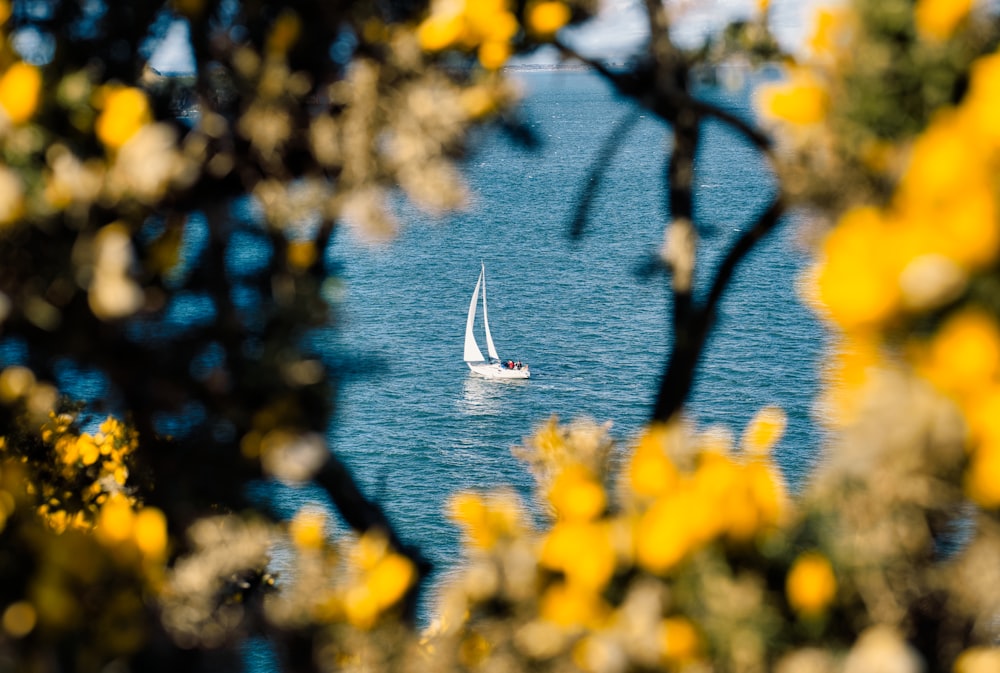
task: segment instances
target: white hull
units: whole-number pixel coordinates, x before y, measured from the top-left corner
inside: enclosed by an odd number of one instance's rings
[[[497,363],[485,363],[487,362],[476,363],[466,362],[473,373],[485,378],[500,379],[525,379],[530,378],[530,371],[528,366],[524,365],[519,369],[511,369]]]

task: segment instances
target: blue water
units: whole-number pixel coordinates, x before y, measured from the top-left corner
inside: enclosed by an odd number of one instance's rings
[[[644,276],[638,272],[658,249],[668,217],[662,192],[669,138],[660,122],[616,98],[601,80],[587,73],[519,74],[525,93],[524,117],[542,146],[528,150],[499,133],[483,133],[464,173],[474,198],[468,210],[439,220],[401,204],[402,232],[392,245],[376,248],[343,231],[328,253],[343,277],[340,329],[317,344],[349,369],[329,436],[331,447],[351,468],[365,492],[384,506],[404,540],[420,547],[441,575],[457,566],[458,532],[442,513],[448,495],[458,490],[510,486],[530,498],[531,477],[509,450],[553,414],[566,421],[581,416],[613,422],[612,433],[623,447],[647,421],[669,345],[669,299],[664,276]],[[816,366],[825,338],[823,328],[795,297],[794,282],[806,260],[795,243],[794,221],[787,221],[741,267],[721,307],[717,329],[700,371],[689,414],[698,425],[724,424],[737,434],[760,406],[777,403],[789,414],[788,432],[776,450],[776,459],[792,490],[800,487],[816,459],[818,442],[811,405],[817,389]],[[774,180],[752,147],[718,124],[709,124],[697,171],[698,220],[706,226],[699,252],[703,279],[732,238],[768,203]],[[466,312],[482,259],[487,271],[491,328],[500,355],[530,363],[530,381],[498,382],[472,378],[461,360]],[[642,115],[605,171],[581,240],[570,240],[569,229],[580,191],[603,139],[628,115]],[[708,91],[702,93],[744,116],[751,115],[747,92]],[[316,494],[308,491],[280,491],[275,503],[289,514]]]

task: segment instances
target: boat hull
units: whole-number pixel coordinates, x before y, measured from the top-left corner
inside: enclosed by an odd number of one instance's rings
[[[485,378],[496,379],[526,379],[530,378],[530,369],[525,365],[520,368],[510,369],[498,363],[485,363],[487,362],[475,363],[467,362],[472,373]]]

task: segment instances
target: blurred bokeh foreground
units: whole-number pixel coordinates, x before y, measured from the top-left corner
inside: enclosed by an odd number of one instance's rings
[[[589,0],[467,0],[264,3],[202,0],[138,3],[0,2],[0,671],[213,671],[242,669],[248,642],[271,653],[282,671],[338,671],[923,673],[1000,672],[1000,205],[1000,21],[987,4],[964,0],[855,0],[818,13],[805,51],[787,56],[769,33],[767,1],[696,50],[677,47],[671,28],[694,3],[647,1],[649,37],[626,66],[590,61],[562,40],[564,25],[587,22],[599,8]],[[665,187],[669,209],[657,271],[673,297],[663,326],[669,361],[650,397],[650,424],[621,461],[603,424],[545,419],[516,452],[534,476],[546,520],[539,524],[511,491],[455,494],[447,513],[466,535],[463,570],[444,586],[426,587],[427,564],[361,491],[323,439],[334,417],[336,373],[307,346],[310,331],[333,326],[336,280],[323,257],[337,228],[348,225],[373,238],[390,238],[397,226],[385,198],[398,190],[430,213],[459,207],[465,196],[456,164],[474,127],[493,123],[526,141],[503,65],[542,46],[590,66],[620,92],[669,124],[672,140]],[[720,300],[738,263],[793,209],[816,259],[799,292],[834,331],[817,418],[828,438],[820,466],[801,494],[788,494],[768,457],[786,422],[781,408],[763,408],[747,427],[696,431],[682,414]],[[692,177],[704,120],[727,123],[768,157],[781,185],[771,204],[746,225],[702,289],[694,287],[698,233]],[[757,125],[693,97],[693,82],[719,64],[780,65],[786,77],[759,90]],[[281,522],[247,495],[247,484],[263,479],[321,487],[352,533],[333,536],[324,510],[307,508]],[[190,78],[162,77],[144,66],[150,42],[177,19],[189,25],[196,73]],[[230,274],[226,251],[235,235],[258,241],[267,263]],[[95,399],[69,400],[56,384],[66,373],[95,382]],[[584,237],[588,191],[566,188],[582,209],[569,234]],[[198,303],[200,320],[182,324],[168,316],[183,302]],[[431,625],[417,624],[417,600],[434,591]],[[195,252],[180,254],[195,228],[205,233]],[[276,577],[268,560],[280,549],[287,570]],[[244,221],[246,203],[261,217]]]

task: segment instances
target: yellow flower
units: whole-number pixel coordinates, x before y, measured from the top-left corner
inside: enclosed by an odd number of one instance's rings
[[[949,317],[932,340],[926,357],[919,363],[921,372],[933,383],[946,393],[962,395],[983,390],[992,383],[1000,371],[1000,328],[993,318],[980,310],[967,308]]]
[[[691,661],[696,657],[700,649],[700,638],[694,626],[688,619],[678,616],[673,616],[663,620],[660,625],[660,639],[661,649],[664,659],[673,664],[683,664]]]
[[[145,556],[151,558],[161,558],[165,555],[167,546],[167,524],[165,514],[160,510],[153,507],[145,507],[136,514],[133,533],[135,544]]]
[[[971,439],[974,444],[982,442],[1000,442],[1000,385],[993,385],[983,389],[963,403],[963,411],[970,430]]]
[[[704,527],[694,520],[709,513],[704,503],[698,502],[685,491],[680,493],[659,499],[643,514],[638,523],[636,534],[636,554],[639,565],[652,572],[665,573],[678,564],[695,546],[705,533]]]
[[[994,113],[1000,104],[1000,54],[995,53],[976,60],[971,66],[969,87],[958,113],[970,127],[971,134],[982,141],[986,141],[994,152],[1000,148],[1000,117]]]
[[[300,241],[291,241],[288,245],[286,255],[289,265],[294,268],[302,270],[307,269],[315,263],[318,255],[315,243],[310,240],[304,240]]]
[[[787,421],[785,414],[780,407],[770,406],[762,409],[755,415],[746,428],[742,443],[746,451],[753,454],[766,455],[781,438],[784,432]]]
[[[475,670],[483,662],[489,654],[491,649],[491,644],[487,639],[477,632],[471,632],[461,642],[458,649],[458,654],[459,660],[465,668]]]
[[[432,15],[423,21],[417,29],[417,36],[421,47],[426,51],[440,51],[454,45],[462,38],[465,26],[461,15],[455,14],[446,16],[440,15]]]
[[[666,447],[671,435],[677,431],[663,424],[657,424],[646,429],[641,437],[629,463],[627,475],[631,489],[639,497],[655,497],[663,494],[672,489],[678,479],[677,469],[666,453]]]
[[[347,619],[350,623],[359,628],[367,629],[373,626],[382,612],[398,601],[412,584],[416,575],[413,565],[407,558],[390,552],[382,555],[366,568],[361,580],[350,586],[345,595],[343,605]],[[368,563],[362,563],[363,568]]]
[[[103,505],[98,516],[97,527],[98,536],[106,543],[115,544],[123,542],[132,536],[135,523],[135,514],[132,509],[131,504],[125,496],[120,494],[112,494]]]
[[[933,40],[946,40],[951,36],[957,26],[968,14],[974,0],[918,0],[914,12],[914,17],[917,29],[920,34]]]
[[[597,624],[605,612],[605,607],[599,596],[594,592],[576,585],[572,585],[561,583],[556,583],[548,587],[541,599],[539,608],[540,618],[562,627],[591,626]]]
[[[321,510],[313,508],[303,508],[296,513],[289,525],[289,532],[294,543],[301,550],[317,550],[323,547],[325,539],[324,529],[326,520],[326,516]]]
[[[471,0],[466,2],[465,9],[465,18],[472,34],[481,42],[507,42],[516,35],[519,26],[516,17],[506,9],[505,3],[479,0]]]
[[[100,454],[99,448],[91,435],[84,433],[77,440],[77,450],[81,460],[84,465],[91,465],[96,462]]]
[[[544,539],[539,556],[539,563],[552,569],[562,571],[570,584],[578,585],[594,590],[600,590],[607,584],[614,572],[616,565],[616,557],[607,527],[596,523],[574,522],[560,522],[555,524]]]
[[[509,538],[517,534],[522,526],[521,512],[516,497],[502,492],[490,495],[488,500],[474,493],[461,493],[452,497],[448,505],[449,514],[452,519],[461,524],[472,546],[477,549],[490,550],[501,540]]]
[[[42,81],[40,71],[34,66],[22,62],[18,62],[11,66],[0,78],[0,103],[10,120],[15,124],[22,124],[29,120],[35,112],[38,104]]]
[[[95,130],[100,141],[111,150],[118,150],[144,126],[150,122],[152,117],[148,100],[144,92],[136,88],[128,87],[119,87],[111,90],[107,93],[103,102],[103,110],[96,123]]]
[[[835,56],[847,40],[847,32],[850,16],[845,9],[819,8],[815,14],[813,30],[812,34],[808,41],[808,45],[812,53],[816,56]]]
[[[365,581],[375,603],[380,610],[384,610],[397,602],[412,584],[416,576],[415,570],[412,562],[405,557],[395,553],[391,553],[384,556],[368,573]]]
[[[571,11],[565,3],[557,1],[541,1],[530,6],[527,13],[527,26],[535,34],[542,37],[551,37],[568,22],[571,17]]]
[[[348,589],[344,597],[343,604],[345,615],[349,623],[358,628],[369,629],[374,625],[378,615],[378,607],[372,595],[366,586],[362,584],[355,584]]]
[[[973,647],[963,652],[956,661],[954,667],[954,673],[994,673],[1000,670],[1000,647]]]
[[[548,494],[549,499],[559,517],[570,520],[591,520],[603,514],[606,504],[606,496],[602,486],[583,466],[573,465],[560,472],[554,480]]]
[[[301,20],[296,12],[286,9],[279,14],[273,25],[267,40],[267,52],[275,55],[285,55],[298,40],[301,30]]]
[[[965,490],[969,497],[978,504],[987,508],[995,508],[1000,506],[1000,443],[990,442],[979,446],[973,454],[965,475]]]
[[[788,81],[761,86],[758,95],[758,108],[765,117],[774,120],[787,122],[798,125],[809,125],[818,123],[825,118],[829,100],[828,93],[815,76],[802,69],[792,73]]]
[[[815,615],[823,612],[834,598],[837,586],[831,565],[824,556],[816,552],[806,552],[799,556],[793,564],[786,579],[786,594],[790,605],[799,613],[805,615]]]
[[[13,638],[21,638],[25,636],[33,630],[36,624],[37,616],[34,606],[29,601],[20,601],[9,605],[4,611],[0,623],[7,635]]]
[[[21,366],[11,366],[0,371],[0,402],[10,404],[27,395],[36,382],[35,374],[28,368]]]
[[[885,241],[887,225],[881,212],[873,207],[860,207],[847,212],[828,235],[823,243],[824,258],[815,277],[817,298],[833,321],[846,330],[877,324],[889,319],[899,307],[900,297],[897,274],[887,265],[889,261],[881,247]]]
[[[500,68],[504,65],[511,54],[511,50],[508,42],[490,40],[482,43],[478,50],[478,58],[481,65],[488,70],[496,70]]]

